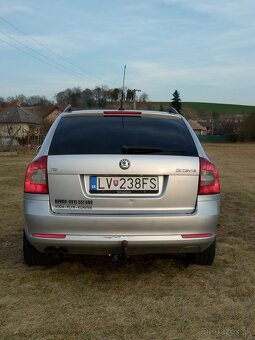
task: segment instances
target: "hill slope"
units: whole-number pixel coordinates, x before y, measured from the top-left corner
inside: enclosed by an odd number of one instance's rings
[[[242,105],[228,104],[212,103],[196,102],[182,102],[183,110],[183,114],[191,118],[206,118],[211,116],[213,112],[218,114],[218,116],[222,117],[237,117],[241,118],[255,112],[255,106]],[[147,109],[158,110],[163,109],[165,112],[169,106],[169,102],[149,102],[147,103],[137,103],[137,108],[143,109]]]
[[[199,112],[204,113],[213,114],[211,113],[216,112],[220,114],[226,114],[243,115],[247,115],[253,112],[255,112],[255,106],[240,105],[228,104],[210,103],[192,102],[183,102],[183,107],[186,109],[190,108]]]

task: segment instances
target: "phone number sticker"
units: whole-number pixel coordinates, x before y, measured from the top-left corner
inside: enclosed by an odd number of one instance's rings
[[[55,199],[55,207],[61,209],[85,209],[92,209],[93,205],[93,200],[77,200],[69,199],[71,200],[61,199]]]

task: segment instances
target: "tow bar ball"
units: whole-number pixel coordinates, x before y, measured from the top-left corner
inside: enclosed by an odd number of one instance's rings
[[[119,262],[121,258],[124,258],[126,260],[128,257],[128,242],[127,240],[123,240],[121,243],[121,253],[119,254],[110,254],[112,263],[116,263],[115,264]]]

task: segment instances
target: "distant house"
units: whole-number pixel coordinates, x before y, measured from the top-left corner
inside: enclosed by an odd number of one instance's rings
[[[20,145],[18,141],[15,139],[13,139],[9,137],[0,137],[0,147],[10,146],[10,145],[14,146],[18,146]]]
[[[29,112],[17,105],[18,106],[13,106],[6,109],[0,112],[0,137],[18,141],[23,144],[40,144],[41,140],[40,141],[41,135],[41,119],[34,114]]]
[[[194,121],[196,120],[189,119],[188,121],[194,131],[197,135],[207,135],[207,128],[199,123],[200,122]]]
[[[63,112],[64,108],[60,106],[57,105],[50,109],[48,113],[43,117],[44,122],[51,125],[56,119],[60,114],[61,113]]]

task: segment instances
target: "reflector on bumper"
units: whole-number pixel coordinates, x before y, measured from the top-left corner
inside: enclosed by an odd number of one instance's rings
[[[51,234],[37,233],[33,233],[32,235],[33,237],[44,238],[54,238],[58,239],[56,238],[62,239],[66,238],[66,235],[64,234]]]

